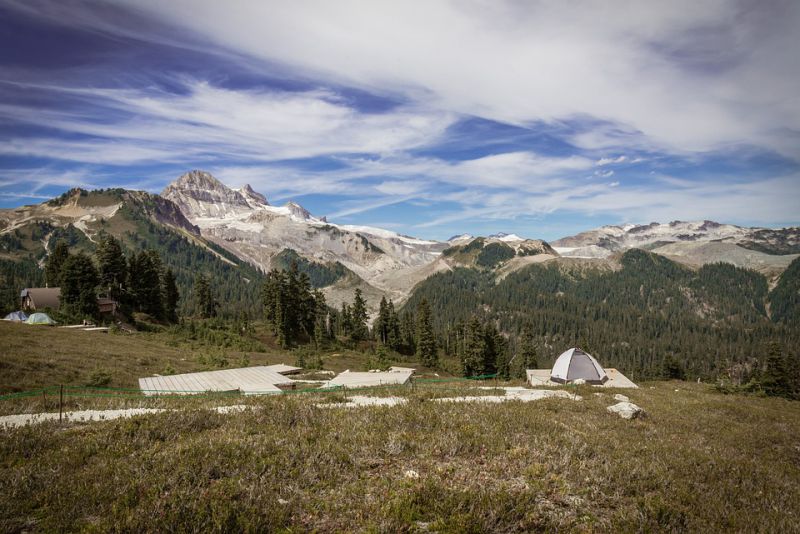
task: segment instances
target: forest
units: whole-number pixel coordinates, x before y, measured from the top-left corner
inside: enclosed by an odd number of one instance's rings
[[[709,264],[695,271],[655,254],[633,249],[622,255],[620,270],[608,272],[555,263],[529,266],[497,282],[493,272],[462,268],[432,276],[420,284],[402,310],[414,310],[422,299],[430,303],[436,336],[446,354],[463,355],[470,341],[470,323],[478,322],[500,331],[508,341],[510,355],[534,352],[539,365],[547,368],[564,349],[577,345],[597,356],[603,365],[620,369],[634,379],[660,378],[671,372],[692,379],[714,379],[722,375],[745,381],[765,360],[773,342],[792,358],[797,358],[800,276],[800,262],[796,259],[771,292],[763,275],[727,264]]]

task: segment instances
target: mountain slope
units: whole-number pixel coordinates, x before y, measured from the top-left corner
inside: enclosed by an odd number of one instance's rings
[[[596,354],[606,366],[618,368],[638,378],[660,376],[666,359],[676,359],[693,377],[716,378],[738,364],[751,366],[764,358],[767,343],[779,339],[785,348],[795,352],[800,340],[800,331],[791,327],[798,322],[798,259],[784,274],[778,287],[769,294],[767,279],[760,273],[726,264],[710,264],[694,270],[657,254],[633,249],[621,254],[616,267],[606,262],[589,262],[563,258],[527,266],[498,280],[495,272],[460,267],[434,275],[418,285],[403,309],[412,311],[423,297],[431,304],[437,334],[448,352],[459,353],[465,338],[463,324],[474,314],[494,324],[509,338],[512,355],[517,353],[517,343],[524,328],[530,328],[534,336],[539,365],[546,368],[567,347],[579,345]],[[769,312],[767,302],[772,302],[773,316]]]
[[[161,196],[174,202],[192,224],[197,225],[202,236],[262,270],[272,269],[276,256],[288,249],[309,261],[320,264],[340,264],[361,279],[363,285],[373,286],[377,291],[368,291],[375,297],[375,305],[384,292],[397,300],[403,299],[412,287],[403,281],[413,279],[413,273],[434,261],[447,244],[413,238],[377,228],[330,224],[323,218],[317,218],[296,203],[290,202],[280,207],[269,205],[264,196],[254,192],[248,185],[239,190],[231,189],[208,173],[201,171],[190,171],[164,189]],[[325,292],[335,300],[340,286],[332,285]]]
[[[74,189],[55,199],[41,204],[0,211],[0,279],[14,288],[2,294],[4,308],[16,308],[19,288],[43,284],[41,268],[48,253],[59,239],[66,239],[73,251],[93,252],[102,232],[112,234],[121,241],[126,252],[137,251],[146,248],[156,250],[166,265],[174,270],[181,295],[180,308],[182,312],[193,312],[195,305],[192,292],[195,277],[201,272],[210,276],[216,297],[220,302],[222,313],[256,312],[260,308],[258,288],[262,275],[257,269],[202,237],[198,228],[187,220],[177,205],[166,199],[146,192],[117,189],[90,192]]]
[[[579,256],[586,247],[597,247],[602,250],[595,252],[608,255],[615,251],[622,251],[632,248],[654,248],[672,243],[718,242],[735,244],[741,247],[771,254],[791,254],[800,253],[800,228],[769,229],[765,228],[749,228],[707,221],[674,221],[667,223],[654,222],[646,225],[605,226],[554,241],[552,244],[562,255]]]

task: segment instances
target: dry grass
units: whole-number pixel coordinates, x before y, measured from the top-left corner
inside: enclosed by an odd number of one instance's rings
[[[2,432],[0,442],[0,530],[243,531],[494,531],[558,530],[581,531],[796,531],[800,504],[800,413],[797,403],[776,399],[721,395],[700,384],[659,383],[628,394],[649,413],[643,420],[626,421],[606,412],[613,392],[584,395],[585,401],[547,400],[532,403],[478,404],[444,404],[429,402],[430,391],[403,389],[410,403],[390,408],[320,409],[313,406],[314,397],[294,395],[243,400],[255,409],[222,416],[202,407],[205,399],[182,399],[189,409],[126,420],[61,427],[54,423]],[[442,394],[472,386],[440,386]]]
[[[83,386],[92,382],[93,374],[99,371],[109,375],[108,387],[127,388],[138,388],[138,378],[172,371],[176,373],[200,371],[215,368],[204,356],[224,354],[230,367],[284,363],[294,365],[297,354],[274,347],[274,341],[262,325],[257,325],[256,339],[266,347],[266,352],[241,351],[204,345],[197,341],[189,343],[176,340],[168,333],[109,334],[98,332],[86,332],[54,327],[36,326],[0,321],[0,394],[59,385]],[[339,372],[346,369],[364,370],[368,359],[363,353],[350,350],[340,350],[323,353],[324,368]],[[413,361],[397,360],[393,364],[415,366]]]
[[[109,334],[100,332],[89,332],[53,327],[18,324],[0,321],[0,394],[62,384],[78,386],[91,382],[93,373],[100,370],[110,376],[109,387],[138,388],[138,378],[163,373],[170,368],[177,373],[204,370],[210,368],[199,360],[200,354],[220,352],[212,347],[200,347],[171,342],[168,333]],[[292,357],[283,351],[270,351],[265,353],[225,350],[230,366],[239,366],[238,363],[245,355],[250,365],[262,365],[276,363],[292,363]]]

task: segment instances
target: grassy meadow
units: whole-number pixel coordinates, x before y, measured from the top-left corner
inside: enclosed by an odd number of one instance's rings
[[[234,414],[218,414],[202,404],[209,400],[187,399],[183,409],[125,420],[63,425],[48,423],[0,432],[0,531],[70,531],[382,531],[501,532],[535,530],[631,532],[670,531],[796,531],[800,498],[800,411],[795,403],[779,399],[722,395],[701,384],[653,383],[630,393],[631,399],[649,412],[646,418],[628,421],[606,412],[613,392],[582,391],[585,400],[551,399],[531,403],[432,403],[429,392],[407,388],[393,393],[410,397],[406,405],[349,409],[318,407],[315,397],[295,395],[243,399],[250,409]]]
[[[48,423],[0,430],[0,532],[101,531],[295,532],[316,531],[501,532],[530,531],[635,532],[670,531],[797,531],[800,502],[800,404],[782,399],[720,394],[711,385],[681,382],[642,383],[641,389],[621,391],[648,412],[645,418],[627,421],[605,411],[616,391],[581,386],[573,389],[583,400],[549,399],[526,403],[439,403],[437,397],[503,393],[476,389],[495,382],[447,381],[378,389],[358,394],[404,396],[408,402],[399,406],[350,408],[336,406],[355,392],[312,393],[262,397],[224,395],[149,399],[138,397],[68,397],[66,409],[156,407],[168,411],[134,418],[90,423]],[[0,361],[4,391],[28,389],[63,382],[81,385],[98,365],[111,370],[115,387],[132,387],[137,378],[169,365],[178,371],[200,370],[196,352],[204,349],[161,333],[122,335],[67,331],[55,328],[0,324]],[[36,397],[3,402],[3,414],[41,411],[45,400]],[[264,352],[247,353],[251,364],[285,362],[290,353],[274,349],[264,337]],[[325,355],[326,367],[364,367],[364,354]],[[222,414],[214,407],[245,404],[245,411]],[[227,357],[234,363],[239,354],[231,350]]]
[[[205,342],[174,335],[168,331],[158,332],[112,333],[88,332],[62,328],[21,324],[0,321],[0,394],[59,385],[79,386],[96,385],[98,374],[107,377],[103,386],[118,388],[138,388],[138,378],[160,374],[169,374],[278,363],[295,364],[298,354],[276,347],[273,338],[263,325],[257,325],[252,335],[246,336],[247,344],[257,345],[258,350],[244,350],[234,347],[217,346]],[[322,354],[325,369],[339,372],[346,369],[366,370],[368,362],[363,353],[343,349],[327,351]],[[415,363],[400,359],[392,361],[398,365]]]

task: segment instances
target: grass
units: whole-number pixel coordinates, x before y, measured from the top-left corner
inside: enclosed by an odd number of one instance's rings
[[[796,531],[800,498],[800,414],[797,404],[779,399],[722,395],[701,384],[657,383],[630,393],[632,400],[649,411],[646,419],[626,421],[606,412],[613,392],[584,395],[584,401],[545,400],[532,403],[478,404],[444,404],[429,402],[430,391],[400,389],[394,393],[410,397],[408,404],[389,408],[317,409],[313,397],[296,395],[243,399],[255,409],[225,416],[206,409],[210,399],[184,399],[184,410],[131,419],[81,425],[44,424],[0,433],[0,531],[104,530],[284,531],[527,531]],[[470,384],[443,386],[442,393],[468,388]]]
[[[258,325],[253,340],[266,348],[264,352],[244,351],[205,345],[200,341],[188,341],[171,336],[168,332],[150,333],[112,334],[12,323],[0,320],[0,394],[63,384],[74,386],[97,385],[97,376],[108,375],[107,387],[126,388],[138,388],[138,378],[160,374],[168,374],[216,369],[223,358],[226,362],[225,368],[283,363],[294,365],[297,354],[275,347],[274,341],[262,325]],[[346,369],[364,370],[368,360],[364,353],[351,350],[325,351],[323,358],[325,369],[341,372]],[[418,366],[411,360],[394,360],[392,364]]]
[[[180,373],[210,369],[209,365],[201,363],[206,355],[217,352],[213,347],[199,347],[184,343],[174,343],[166,333],[111,334],[13,323],[0,321],[0,394],[62,384],[77,386],[89,385],[101,371],[109,376],[107,387],[138,388],[138,378],[171,371]],[[237,366],[245,356],[251,365],[263,365],[277,363],[291,363],[291,357],[286,353],[275,351],[257,352],[225,351],[230,366]]]
[[[381,387],[357,394],[407,396],[407,404],[380,408],[321,408],[316,405],[343,402],[353,392],[297,393],[263,397],[228,395],[146,398],[131,391],[110,395],[104,389],[66,397],[64,410],[164,407],[168,412],[130,419],[90,423],[49,423],[0,431],[0,531],[372,531],[510,532],[515,531],[797,531],[800,489],[800,403],[779,399],[718,393],[709,385],[677,382],[657,382],[623,392],[648,412],[644,419],[627,421],[605,411],[616,391],[577,387],[582,402],[560,399],[496,404],[431,402],[437,397],[502,394],[475,386],[494,386],[494,381],[428,381],[413,387]],[[200,370],[197,344],[177,342],[166,333],[115,335],[0,323],[0,386],[5,392],[59,384],[82,385],[92,380],[115,387],[136,388],[136,379],[170,366],[178,372]],[[0,401],[1,414],[58,411],[55,394]],[[251,364],[292,362],[292,353],[275,349],[266,333],[257,329],[256,336],[267,348],[266,353],[247,353]],[[363,368],[366,356],[352,350],[324,355],[326,369]],[[210,408],[236,403],[252,408],[241,413],[219,414]],[[227,352],[233,365],[241,354]]]

